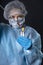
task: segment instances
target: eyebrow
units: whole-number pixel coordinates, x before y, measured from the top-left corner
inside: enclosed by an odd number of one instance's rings
[[[17,17],[24,17],[24,15],[17,15],[16,13]],[[9,18],[15,18],[15,15],[11,15],[13,16],[9,16]]]

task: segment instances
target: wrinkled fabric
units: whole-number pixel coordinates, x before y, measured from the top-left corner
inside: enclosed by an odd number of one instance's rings
[[[27,50],[22,47],[17,41],[18,36],[20,36],[21,30],[22,29],[14,29],[9,26],[5,25],[0,25],[0,34],[1,32],[0,37],[0,65],[41,65],[42,59],[41,54],[42,53],[38,52],[41,51],[41,41],[40,34],[36,32],[37,31],[30,27],[25,27],[25,32],[24,30],[25,34],[24,33],[25,37],[32,40],[32,48]],[[39,51],[37,50],[39,49]]]

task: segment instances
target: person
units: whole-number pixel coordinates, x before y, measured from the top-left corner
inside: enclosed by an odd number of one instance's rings
[[[14,35],[14,37],[16,41],[15,43],[14,41],[14,45],[16,42],[17,51],[15,52],[18,52],[18,57],[19,55],[18,62],[20,64],[15,63],[14,59],[13,61],[14,57],[12,57],[12,61],[13,60],[11,65],[17,64],[18,65],[41,65],[43,55],[41,51],[41,37],[39,33],[33,28],[29,26],[27,26],[23,23],[25,23],[25,17],[27,14],[28,13],[26,9],[24,4],[21,2],[17,0],[15,0],[10,2],[5,6],[4,11],[4,18],[9,21],[9,24],[12,28],[14,32],[15,37]],[[14,51],[14,50],[13,49],[13,51]],[[12,53],[13,55],[13,52]],[[11,60],[11,59],[10,58],[10,60]]]

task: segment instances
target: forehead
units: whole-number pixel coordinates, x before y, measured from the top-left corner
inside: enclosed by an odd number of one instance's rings
[[[19,16],[19,15],[23,16],[23,15],[20,9],[12,9],[9,14],[9,18],[11,16]]]

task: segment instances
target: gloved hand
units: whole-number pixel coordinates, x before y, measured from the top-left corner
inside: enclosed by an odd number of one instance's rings
[[[30,39],[26,39],[28,38],[21,36],[17,38],[17,42],[24,48],[26,49],[30,48],[32,44]]]

